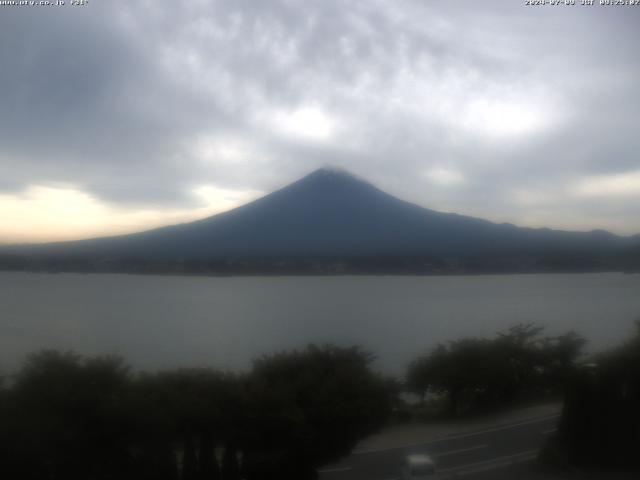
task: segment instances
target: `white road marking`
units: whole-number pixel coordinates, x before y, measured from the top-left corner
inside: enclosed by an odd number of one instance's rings
[[[553,433],[557,431],[557,428],[552,428],[554,429],[545,430],[541,432],[543,435],[547,435]]]
[[[499,457],[487,460],[450,468],[438,470],[440,473],[444,474],[448,477],[453,475],[462,476],[480,472],[504,467],[513,464],[528,461],[536,458],[538,451],[536,450],[527,450],[516,454]]]
[[[553,414],[520,422],[487,429],[479,431],[442,437],[437,439],[416,443],[409,444],[387,448],[383,448],[360,450],[352,452],[352,455],[358,455],[403,449],[425,445],[446,441],[470,437],[492,432],[505,430],[521,426],[544,421],[561,416],[558,414]]]
[[[351,467],[338,467],[334,468],[331,468],[318,470],[318,473],[327,473],[342,472],[351,470]]]
[[[430,455],[433,457],[441,457],[449,455],[471,451],[488,447],[488,444],[481,444],[483,445],[479,445],[471,447],[460,449],[445,452],[439,453],[434,453]]]
[[[552,418],[559,417],[561,414],[555,414],[547,416],[515,423],[492,428],[470,433],[444,437],[438,441],[450,440],[455,439],[465,438],[492,432],[505,430],[528,424],[536,423],[548,420]]]

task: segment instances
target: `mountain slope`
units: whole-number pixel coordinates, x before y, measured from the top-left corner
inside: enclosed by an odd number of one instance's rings
[[[284,188],[234,210],[198,221],[124,236],[15,248],[14,252],[52,255],[125,256],[164,259],[203,259],[227,257],[294,256],[331,256],[467,254],[539,254],[551,252],[606,252],[622,248],[637,242],[637,238],[619,237],[604,231],[574,232],[521,228],[508,224],[496,224],[476,218],[433,211],[398,199],[345,172],[329,169],[321,169]]]

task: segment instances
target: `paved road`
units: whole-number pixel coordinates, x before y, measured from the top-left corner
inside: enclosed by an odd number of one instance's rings
[[[482,430],[449,436],[423,443],[396,448],[358,451],[343,461],[319,471],[321,480],[390,480],[399,478],[402,458],[409,453],[427,453],[433,457],[442,478],[463,478],[471,480],[494,479],[514,479],[523,480],[528,477],[541,478],[534,473],[535,457],[546,436],[555,430],[559,416],[554,414],[540,417],[525,419],[512,423],[493,426]]]

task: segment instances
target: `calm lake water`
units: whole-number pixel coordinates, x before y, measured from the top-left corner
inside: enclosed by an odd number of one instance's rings
[[[13,371],[28,353],[44,348],[71,349],[84,354],[113,353],[122,355],[136,368],[149,369],[180,366],[209,365],[231,369],[248,369],[252,358],[278,350],[301,347],[310,342],[331,342],[341,345],[358,344],[379,356],[375,366],[386,373],[400,374],[411,359],[440,342],[467,336],[489,336],[518,322],[535,322],[546,327],[550,335],[573,329],[589,338],[591,350],[614,345],[633,333],[633,320],[640,318],[640,275],[611,274],[577,274],[433,277],[233,277],[227,278],[88,274],[44,274],[0,272],[0,371]]]

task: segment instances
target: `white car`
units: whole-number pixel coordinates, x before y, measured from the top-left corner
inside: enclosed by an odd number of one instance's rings
[[[436,471],[436,467],[434,462],[430,456],[425,454],[413,454],[405,456],[401,478],[404,480],[436,480],[439,478]]]

